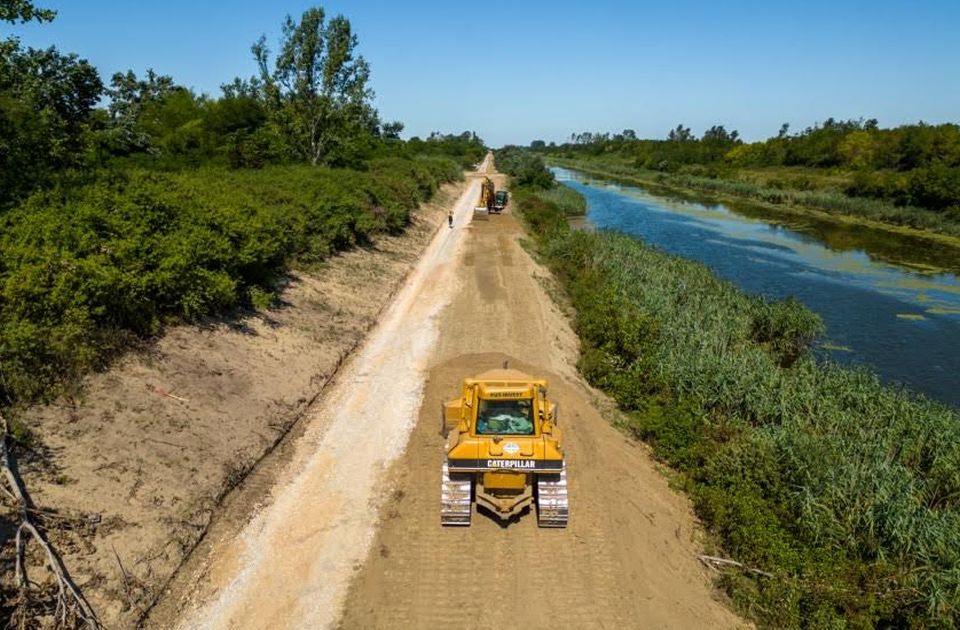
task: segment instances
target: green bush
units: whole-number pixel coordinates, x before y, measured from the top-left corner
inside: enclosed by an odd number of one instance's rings
[[[140,169],[104,172],[84,186],[67,186],[35,194],[0,218],[0,395],[24,403],[51,395],[61,383],[102,365],[113,354],[126,348],[134,337],[154,335],[170,319],[196,320],[239,305],[270,303],[265,294],[291,261],[316,262],[339,250],[367,242],[375,232],[400,230],[407,224],[410,212],[442,183],[460,176],[458,165],[444,158],[374,160],[365,172],[300,166],[279,166],[250,171],[208,167],[192,171],[162,172]]]
[[[939,211],[952,207],[960,206],[960,167],[950,168],[941,164],[935,164],[929,167],[916,169],[910,173],[907,185],[910,200],[912,204]]]
[[[520,187],[524,186],[537,189],[551,189],[555,184],[554,177],[546,168],[542,159],[533,153],[517,147],[506,147],[495,152],[496,165],[499,171],[510,175],[514,186]]]

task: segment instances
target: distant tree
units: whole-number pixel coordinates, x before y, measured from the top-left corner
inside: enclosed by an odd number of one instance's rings
[[[153,69],[148,69],[145,79],[140,79],[131,69],[124,73],[117,72],[111,78],[110,88],[105,91],[111,100],[108,107],[109,122],[102,136],[106,148],[111,154],[124,155],[156,149],[151,144],[150,135],[144,127],[142,118],[146,107],[161,100],[179,88],[170,76],[157,74]]]
[[[546,146],[545,141],[541,140],[533,140],[530,144],[530,148],[533,150],[543,150]]]
[[[929,155],[933,138],[929,132],[929,125],[921,121],[916,125],[907,126],[901,129],[898,151],[897,167],[901,170],[908,170],[922,166],[925,161],[925,156]]]
[[[239,86],[235,83],[222,87],[223,95],[220,99],[208,103],[206,109],[206,116],[211,130],[218,134],[228,134],[238,131],[251,132],[262,126],[266,119],[266,111],[257,96],[257,90],[244,86],[242,81]]]
[[[783,123],[781,126],[777,136],[778,139],[782,139],[786,138],[789,132],[790,124],[788,123]]]
[[[259,67],[263,96],[274,123],[282,130],[296,155],[312,164],[335,162],[365,139],[372,138],[378,126],[377,115],[371,104],[373,93],[367,85],[370,73],[368,64],[356,51],[358,40],[346,18],[337,16],[327,21],[322,7],[305,10],[298,22],[287,16],[282,28],[281,42],[273,70],[269,68],[270,51],[263,36],[253,45],[252,50]]]
[[[542,159],[538,156],[524,149],[514,146],[506,146],[496,152],[497,168],[510,175],[513,185],[517,186],[528,185],[532,187],[545,189],[553,187],[555,180],[551,172],[547,170]]]
[[[838,151],[848,165],[858,169],[865,168],[871,165],[874,161],[877,144],[873,134],[867,131],[855,131],[848,134],[843,138],[838,146]]]
[[[111,87],[107,92],[110,98],[109,111],[112,117],[116,118],[138,112],[146,104],[163,98],[178,88],[171,76],[158,74],[152,69],[148,69],[145,79],[138,79],[137,75],[130,69],[125,73],[115,73],[111,78]]]
[[[46,50],[22,49],[16,40],[7,40],[0,56],[0,204],[18,196],[63,170],[79,165],[85,160],[91,140],[91,114],[103,91],[103,86],[95,67],[73,54],[62,54],[52,47]]]
[[[763,143],[755,143],[753,144],[738,144],[724,154],[723,159],[728,163],[738,166],[749,166],[763,163],[765,156],[765,147]]]
[[[391,121],[383,124],[381,130],[381,136],[386,139],[393,140],[399,139],[405,125],[400,121]]]
[[[680,123],[676,128],[671,130],[668,135],[668,140],[674,142],[687,142],[695,139],[689,127],[685,127]]]
[[[225,98],[258,98],[262,92],[262,87],[259,80],[255,77],[248,79],[243,79],[239,77],[235,77],[231,83],[221,85],[221,89]]]
[[[704,142],[725,143],[736,142],[739,137],[738,131],[727,132],[724,126],[720,125],[715,125],[704,132],[702,139]]]
[[[635,130],[631,129],[624,129],[621,134],[624,140],[633,141],[637,139]]]

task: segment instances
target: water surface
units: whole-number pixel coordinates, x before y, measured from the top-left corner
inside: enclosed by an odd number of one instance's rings
[[[588,203],[588,220],[599,229],[614,229],[639,238],[666,251],[701,262],[750,293],[776,298],[794,296],[822,316],[828,330],[818,351],[839,362],[868,364],[888,382],[902,383],[931,397],[960,406],[960,251],[921,239],[855,225],[838,224],[802,216],[783,217],[757,205],[724,203],[596,179],[568,169],[553,168],[558,180],[584,194]]]

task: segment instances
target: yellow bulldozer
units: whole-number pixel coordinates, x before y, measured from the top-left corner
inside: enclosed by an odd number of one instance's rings
[[[474,503],[501,521],[507,522],[535,503],[539,527],[566,527],[568,520],[568,503],[566,471],[560,431],[557,425],[557,405],[547,400],[547,382],[515,370],[505,368],[489,371],[463,381],[461,397],[442,404],[442,431],[447,434],[446,455],[442,468],[441,495],[441,524],[453,526],[470,526]]]

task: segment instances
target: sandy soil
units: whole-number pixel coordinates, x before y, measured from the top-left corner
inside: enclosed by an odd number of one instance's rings
[[[697,562],[696,526],[687,501],[672,491],[645,449],[614,429],[601,411],[611,405],[579,380],[574,368],[578,343],[565,318],[548,296],[550,276],[521,248],[522,228],[510,214],[468,223],[477,184],[456,204],[457,227],[440,232],[403,290],[358,354],[344,366],[331,388],[309,413],[303,435],[258,513],[241,528],[224,528],[172,593],[165,605],[170,614],[182,609],[181,628],[393,628],[476,627],[506,624],[535,628],[653,627],[658,628],[731,627],[745,625],[717,599],[706,572]],[[460,379],[508,361],[510,366],[548,377],[566,434],[572,522],[566,530],[540,530],[531,514],[505,527],[480,514],[469,529],[442,529],[439,524],[439,479],[443,440],[438,433],[438,403],[457,394]],[[152,620],[160,627],[169,619],[160,615]]]
[[[67,566],[109,628],[132,628],[206,530],[222,498],[301,418],[348,355],[363,340],[436,233],[445,222],[447,208],[467,184],[445,186],[432,202],[416,213],[412,227],[403,236],[379,238],[373,247],[351,251],[331,260],[318,271],[292,275],[278,308],[205,325],[174,327],[146,351],[130,355],[108,371],[88,378],[80,398],[30,410],[28,420],[38,439],[41,456],[21,458],[21,471],[37,505],[94,516],[95,523],[74,534],[54,534]]]

